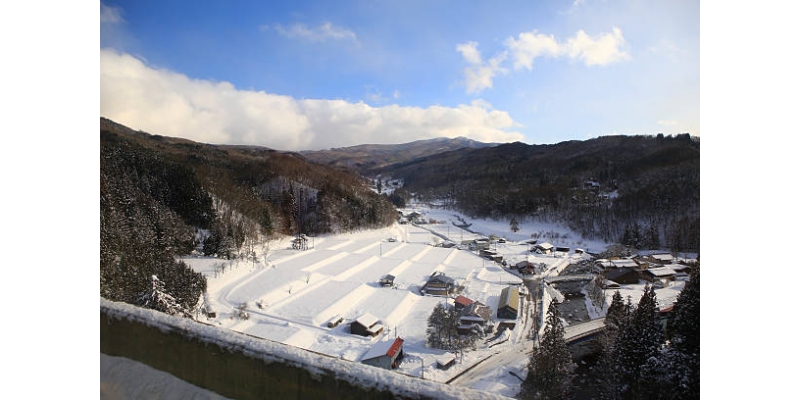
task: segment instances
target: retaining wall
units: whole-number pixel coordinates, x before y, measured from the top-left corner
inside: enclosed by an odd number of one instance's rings
[[[485,392],[462,388],[406,376],[390,371],[328,356],[211,326],[188,319],[172,316],[122,303],[113,302],[100,298],[100,352],[107,355],[128,358],[148,365],[194,385],[233,399],[295,398],[300,399],[465,399],[499,399],[504,397]]]

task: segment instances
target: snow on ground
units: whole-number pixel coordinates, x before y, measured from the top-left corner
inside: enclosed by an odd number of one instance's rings
[[[501,290],[508,285],[521,285],[522,280],[499,265],[465,249],[434,247],[446,238],[456,243],[494,234],[509,239],[508,243],[496,243],[492,247],[510,263],[526,260],[547,265],[545,275],[556,275],[574,260],[585,256],[574,254],[538,255],[530,253],[524,241],[534,236],[558,246],[578,247],[592,251],[604,250],[606,243],[586,241],[564,227],[521,220],[518,233],[511,232],[509,222],[484,219],[473,220],[452,211],[413,205],[402,212],[416,211],[435,223],[418,226],[396,224],[388,228],[310,238],[308,250],[291,250],[291,237],[278,240],[257,251],[256,261],[235,260],[231,261],[198,256],[186,257],[182,260],[208,278],[208,299],[218,316],[207,321],[221,327],[357,363],[379,341],[403,337],[406,357],[395,372],[445,383],[478,362],[489,364],[488,359],[493,357],[497,364],[493,372],[463,380],[469,387],[507,396],[515,396],[519,389],[520,377],[524,378],[528,354],[520,350],[533,348],[525,330],[532,325],[526,316],[533,310],[526,306],[514,330],[491,342],[479,340],[475,350],[470,349],[459,355],[456,365],[445,371],[436,367],[436,362],[445,351],[426,347],[427,320],[437,303],[454,300],[441,297],[420,295],[420,290],[433,272],[442,272],[464,286],[463,295],[492,307],[495,316]],[[375,316],[385,330],[375,338],[350,334],[350,323],[366,313]],[[681,283],[657,291],[659,301],[671,301],[680,291]],[[638,302],[643,286],[625,284],[620,290],[624,297],[630,294],[634,303]],[[387,274],[395,275],[395,287],[381,287],[377,280]],[[246,320],[235,318],[235,308],[243,304],[250,317]],[[340,325],[330,328],[326,324],[336,316],[344,318]],[[471,223],[470,232],[456,227],[462,220]]]

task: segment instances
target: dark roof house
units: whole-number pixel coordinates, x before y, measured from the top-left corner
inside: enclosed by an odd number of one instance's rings
[[[604,274],[606,279],[621,284],[637,284],[640,278],[639,273],[635,270],[631,268],[614,268],[606,270]]]
[[[375,336],[383,331],[383,326],[380,324],[378,319],[374,316],[368,313],[358,318],[350,324],[350,329],[352,334],[357,334],[363,336]]]

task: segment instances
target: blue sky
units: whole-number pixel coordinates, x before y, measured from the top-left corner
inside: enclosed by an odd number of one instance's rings
[[[318,149],[368,143],[397,143],[442,136],[464,136],[487,142],[553,143],[612,134],[700,133],[700,1],[618,1],[580,0],[550,1],[427,1],[261,2],[102,1],[100,7],[100,115],[141,130],[213,143],[255,144],[286,150]]]

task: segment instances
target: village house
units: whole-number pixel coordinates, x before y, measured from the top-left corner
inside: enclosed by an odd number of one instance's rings
[[[503,260],[503,256],[498,254],[498,252],[493,250],[485,249],[480,251],[480,256],[496,262],[502,262]]]
[[[650,268],[642,272],[642,277],[643,279],[653,283],[655,285],[665,285],[675,280],[675,272],[669,267],[658,267],[654,268]]]
[[[454,301],[454,307],[456,311],[460,311],[474,303],[474,301],[462,295],[459,295]]]
[[[536,273],[534,264],[528,261],[521,261],[515,265],[520,274],[525,275],[532,275]]]
[[[498,318],[511,319],[517,319],[520,305],[519,289],[514,286],[508,286],[502,290],[498,304],[497,315]]]
[[[545,242],[546,243],[534,244],[532,252],[534,252],[542,254],[551,254],[553,251],[554,247],[552,244]]]
[[[478,251],[486,250],[490,249],[490,244],[491,246],[490,240],[487,238],[480,238],[472,241],[473,242],[469,245],[471,250]]]
[[[368,313],[361,316],[351,323],[350,328],[351,333],[363,336],[376,336],[383,331],[383,326],[380,324],[378,319],[374,316]]]
[[[612,268],[604,272],[605,279],[619,284],[636,284],[640,281],[640,276],[639,272],[634,269],[630,268]]]
[[[455,291],[455,281],[449,277],[440,272],[435,272],[426,283],[422,289],[422,292],[429,295],[443,296],[447,296]]]
[[[398,337],[393,340],[382,340],[375,344],[362,358],[362,363],[390,370],[398,368],[404,356],[404,349],[403,347],[404,339]]]
[[[460,335],[467,335],[472,333],[485,332],[490,329],[489,324],[491,320],[492,311],[491,308],[479,302],[474,302],[463,309],[462,315],[459,318],[459,325],[456,329]]]
[[[633,259],[625,258],[626,259],[622,259],[610,260],[611,264],[614,268],[639,268],[639,264],[634,260]]]

